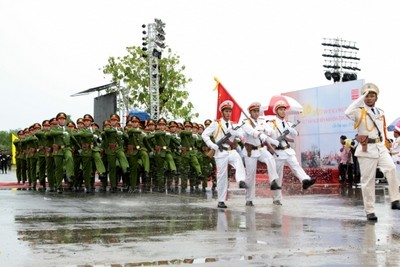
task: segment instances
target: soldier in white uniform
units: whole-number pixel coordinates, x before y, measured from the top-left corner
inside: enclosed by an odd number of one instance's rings
[[[394,163],[396,167],[397,177],[399,184],[400,182],[400,122],[395,126],[394,133],[394,141],[393,141],[391,146],[390,153],[392,157]]]
[[[254,206],[253,201],[255,197],[256,174],[258,161],[265,163],[267,166],[269,179],[271,184],[274,181],[279,178],[276,169],[276,165],[274,157],[267,149],[266,142],[278,146],[279,142],[268,137],[271,133],[272,129],[266,121],[265,118],[260,117],[260,108],[261,104],[258,102],[254,102],[247,108],[250,114],[249,118],[245,120],[245,123],[242,128],[244,133],[244,140],[245,142],[242,153],[243,154],[246,168],[246,184],[248,187],[246,191],[246,206]]]
[[[384,142],[386,137],[385,120],[383,110],[375,107],[375,104],[378,98],[379,90],[375,84],[367,83],[361,89],[361,96],[356,100],[346,109],[345,113],[347,117],[354,121],[354,127],[358,132],[357,140],[359,144],[356,149],[355,154],[359,160],[361,175],[361,186],[365,212],[366,212],[367,220],[374,221],[378,219],[375,213],[375,179],[376,169],[379,168],[384,174],[388,182],[389,194],[392,209],[400,209],[400,205],[399,184],[396,175],[396,169],[388,150]]]
[[[278,188],[277,190],[273,190],[273,198],[274,204],[281,205],[282,195],[281,189],[283,178],[283,172],[285,164],[287,164],[296,177],[301,181],[303,190],[307,189],[315,183],[316,179],[311,179],[300,165],[297,159],[295,150],[291,147],[290,143],[294,143],[294,138],[299,134],[293,126],[292,128],[292,123],[285,121],[287,107],[285,101],[277,101],[274,106],[273,111],[276,115],[275,119],[269,122],[273,130],[271,137],[274,139],[278,139],[286,130],[290,132],[279,144],[275,149],[278,156],[279,157],[275,157],[276,165],[277,172],[279,177],[276,181]]]
[[[245,181],[245,171],[242,159],[236,149],[235,138],[243,138],[243,133],[240,129],[236,130],[233,129],[232,121],[230,119],[232,114],[233,102],[228,99],[220,104],[219,109],[222,115],[221,119],[214,121],[206,128],[202,134],[202,137],[207,146],[215,152],[214,157],[216,161],[217,177],[218,207],[219,208],[227,208],[225,203],[228,187],[228,164],[234,167],[236,171],[235,176],[240,188],[247,188]],[[227,142],[226,142],[219,147],[216,143],[229,133],[232,135]],[[214,136],[215,144],[210,138],[210,136]]]

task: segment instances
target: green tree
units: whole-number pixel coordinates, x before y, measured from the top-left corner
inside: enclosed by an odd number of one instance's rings
[[[118,103],[119,109],[121,108],[121,104],[131,108],[135,108],[149,112],[150,111],[149,76],[149,65],[148,58],[144,58],[142,48],[133,46],[127,48],[128,54],[122,57],[109,57],[108,64],[103,67],[103,73],[112,76],[112,82],[117,82],[123,85],[109,91],[116,91],[123,96],[125,103]],[[167,48],[164,52],[168,52],[158,62],[160,75],[159,86],[159,99],[160,117],[171,118],[173,119],[178,118],[189,119],[196,118],[200,115],[193,112],[193,104],[188,99],[189,93],[186,89],[185,86],[193,80],[186,77],[183,73],[185,66],[180,64],[180,57]]]
[[[12,152],[11,151],[11,133],[17,134],[16,133],[16,131],[8,131],[10,132],[4,131],[0,131],[0,151],[5,151],[8,153]]]

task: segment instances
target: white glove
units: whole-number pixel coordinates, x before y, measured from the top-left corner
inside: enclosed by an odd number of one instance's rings
[[[260,139],[262,143],[266,142],[267,140],[267,136],[265,134],[261,133],[259,136]]]
[[[69,133],[65,131],[66,132],[63,132],[64,137],[65,136],[68,136],[69,134]]]
[[[230,135],[232,136],[236,136],[237,135],[236,131],[232,128],[230,129],[229,129],[228,133],[232,134]]]
[[[276,147],[280,145],[278,144],[280,144],[278,140],[272,139],[270,139],[270,144],[276,146]]]
[[[93,137],[96,141],[99,137],[97,136],[99,135],[94,134]]]
[[[296,132],[296,131],[293,127],[289,127],[288,129],[291,134],[295,134]]]
[[[212,149],[216,151],[219,149],[218,144],[217,146],[214,142],[211,146]]]
[[[118,130],[117,129],[117,134],[120,135],[124,134],[121,132],[123,131]]]

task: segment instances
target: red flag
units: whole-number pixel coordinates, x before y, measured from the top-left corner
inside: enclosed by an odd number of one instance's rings
[[[234,123],[238,123],[239,120],[242,112],[242,109],[237,103],[234,99],[218,80],[217,78],[214,78],[217,83],[215,88],[214,91],[217,87],[218,91],[217,108],[217,112],[216,119],[220,119],[222,115],[219,109],[220,104],[224,101],[229,100],[233,102],[232,114],[231,119]]]

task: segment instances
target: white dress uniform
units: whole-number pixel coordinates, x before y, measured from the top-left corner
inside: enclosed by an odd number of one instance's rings
[[[310,176],[305,173],[304,169],[300,165],[296,157],[296,153],[294,149],[290,146],[290,143],[284,140],[279,143],[281,144],[275,149],[278,156],[279,157],[275,157],[277,173],[278,173],[279,179],[276,180],[277,183],[281,188],[283,179],[283,172],[285,164],[287,164],[296,177],[302,182],[305,180],[311,180]],[[289,131],[288,138],[294,139],[298,134],[295,128],[293,128],[291,123],[280,119],[281,118],[277,117],[275,119],[269,122],[273,130],[271,136],[273,139],[277,139],[287,128]],[[282,194],[281,190],[273,190],[273,200],[275,201],[279,200],[280,202],[282,198]]]
[[[265,163],[267,166],[269,179],[271,183],[272,181],[279,178],[277,172],[276,167],[276,163],[274,157],[267,149],[267,147],[262,145],[262,141],[259,135],[263,134],[267,137],[267,141],[271,144],[277,143],[278,142],[268,137],[271,133],[272,129],[266,121],[265,118],[260,117],[256,120],[252,118],[247,119],[242,127],[244,134],[244,139],[245,145],[242,151],[244,158],[246,169],[246,184],[248,187],[246,193],[246,201],[253,201],[255,197],[256,174],[258,161]],[[251,149],[251,153],[249,157],[247,150],[245,146],[249,146]]]
[[[375,199],[376,169],[379,168],[384,174],[388,182],[389,196],[393,206],[393,201],[399,200],[399,184],[396,175],[396,168],[386,147],[384,141],[384,134],[386,129],[384,129],[384,111],[375,107],[373,112],[371,107],[367,106],[364,101],[366,94],[362,94],[359,98],[352,103],[345,111],[345,115],[355,123],[354,127],[356,128],[360,136],[364,135],[368,136],[367,150],[363,151],[361,143],[358,145],[355,152],[355,156],[357,156],[359,163],[361,175],[361,186],[365,211],[367,215],[374,213]],[[372,85],[376,88],[375,92],[379,92],[376,86]],[[363,88],[368,85],[367,83]]]
[[[222,147],[223,147],[222,151],[219,149],[215,149],[215,153],[214,157],[216,162],[217,175],[217,185],[216,189],[218,193],[218,202],[222,202],[226,201],[228,186],[228,163],[235,168],[236,172],[235,176],[238,183],[241,181],[245,181],[245,170],[242,159],[236,149],[232,149],[228,144],[223,144]],[[206,128],[202,134],[202,138],[208,147],[214,149],[216,144],[212,141],[211,142],[210,136],[214,136],[215,143],[217,142],[230,132],[232,135],[229,140],[233,142],[235,138],[242,138],[244,133],[240,129],[236,130],[233,130],[234,127],[231,121],[225,121],[222,119],[220,120],[214,121]]]

